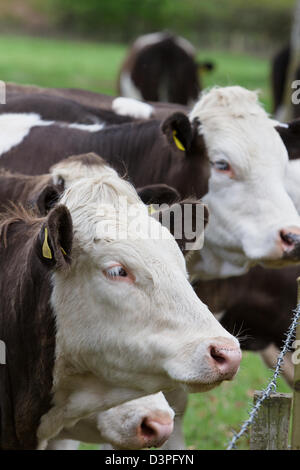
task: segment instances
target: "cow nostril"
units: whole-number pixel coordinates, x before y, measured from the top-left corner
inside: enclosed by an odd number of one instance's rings
[[[219,343],[214,341],[209,347],[208,351],[211,365],[213,369],[218,375],[221,380],[231,380],[235,375],[238,371],[241,359],[241,350],[237,345],[226,342]]]
[[[226,363],[226,358],[216,347],[212,346],[210,349],[210,354],[213,359],[219,364],[223,364]]]
[[[156,432],[154,428],[149,424],[149,421],[147,417],[143,419],[140,426],[142,436],[148,439],[150,439],[156,436]]]
[[[296,236],[290,232],[286,232],[283,230],[280,231],[280,236],[282,241],[289,246],[293,246],[295,244],[295,240]]]

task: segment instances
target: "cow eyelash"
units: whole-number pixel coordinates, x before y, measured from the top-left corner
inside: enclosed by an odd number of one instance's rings
[[[231,171],[231,167],[229,163],[225,160],[219,160],[215,162],[212,161],[210,162],[212,167],[219,171],[227,172]]]
[[[111,266],[103,271],[105,276],[110,280],[115,281],[119,281],[132,282],[133,278],[121,264],[116,264],[112,266]]]

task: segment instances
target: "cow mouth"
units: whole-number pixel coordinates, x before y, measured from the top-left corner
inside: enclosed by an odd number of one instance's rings
[[[187,393],[203,393],[211,390],[220,385],[220,384],[224,381],[220,379],[219,381],[203,383],[185,382],[180,382],[181,387],[183,387]]]
[[[263,258],[259,260],[257,260],[257,263],[262,265],[263,267],[272,269],[273,268],[280,268],[288,266],[288,265],[297,264],[300,262],[300,246],[298,247],[293,249],[285,250],[284,251],[281,257],[276,259],[268,258]]]

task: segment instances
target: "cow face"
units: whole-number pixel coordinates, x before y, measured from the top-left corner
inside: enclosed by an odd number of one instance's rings
[[[197,297],[188,281],[183,256],[171,234],[154,219],[148,216],[148,210],[139,200],[134,189],[110,168],[103,172],[103,177],[83,179],[68,188],[60,200],[70,210],[74,228],[74,240],[71,269],[54,271],[52,302],[57,321],[57,332],[56,351],[57,363],[55,383],[62,380],[67,370],[88,371],[108,384],[133,388],[151,393],[171,387],[178,383],[185,383],[193,390],[206,390],[235,375],[240,361],[240,350],[237,340],[227,333],[214,318],[207,308]],[[125,196],[130,207],[138,205],[139,212],[125,218],[124,211],[117,208],[119,195]],[[164,239],[157,240],[148,236],[149,226],[151,231],[160,230]],[[121,236],[116,236],[115,228],[121,230]]]
[[[287,193],[284,184],[288,161],[286,149],[274,128],[272,122],[258,103],[256,94],[239,87],[214,88],[202,97],[191,113],[190,120],[198,117],[201,121],[201,130],[207,147],[212,169],[209,184],[209,191],[203,199],[210,211],[210,222],[207,229],[203,255],[197,266],[198,272],[207,277],[219,277],[240,274],[246,270],[250,264],[259,262],[271,266],[287,264],[299,258],[300,220],[294,205]]]

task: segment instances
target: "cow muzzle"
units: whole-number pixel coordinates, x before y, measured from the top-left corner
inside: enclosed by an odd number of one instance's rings
[[[216,373],[217,379],[222,381],[227,380],[232,380],[238,371],[242,357],[241,350],[237,345],[230,342],[227,342],[222,339],[218,339],[216,338],[208,348],[209,361],[212,367]]]
[[[181,382],[186,386],[188,391],[192,393],[205,392],[217,386],[223,381],[232,380],[238,372],[242,356],[241,350],[238,341],[233,338],[219,336],[207,339],[201,342],[196,349],[194,353],[190,368],[185,367],[185,372],[177,372],[177,380]],[[187,373],[187,377],[184,381],[183,377]]]

